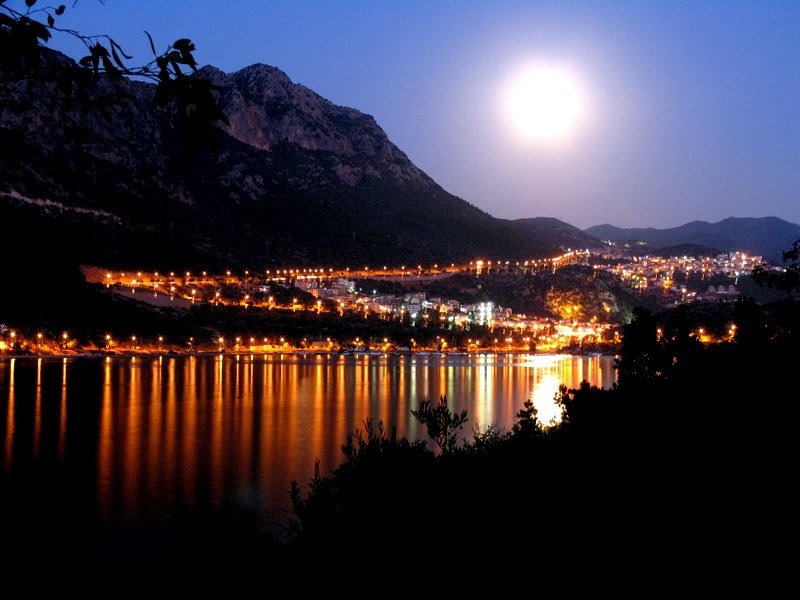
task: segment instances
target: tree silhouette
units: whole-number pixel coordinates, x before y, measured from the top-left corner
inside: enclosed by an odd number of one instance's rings
[[[466,410],[458,414],[451,413],[447,405],[446,396],[442,395],[435,407],[428,398],[420,399],[419,408],[411,411],[412,415],[422,424],[426,427],[428,434],[435,442],[443,454],[452,452],[456,448],[458,430],[463,429],[463,425],[468,419]]]
[[[195,44],[188,38],[178,39],[159,53],[151,36],[146,31],[153,57],[152,61],[135,66],[129,62],[133,57],[127,54],[121,45],[109,35],[87,35],[74,30],[57,26],[57,20],[66,10],[66,5],[37,7],[37,0],[24,0],[25,8],[14,8],[8,2],[0,2],[0,83],[6,87],[13,82],[34,76],[41,80],[56,82],[56,100],[63,99],[77,100],[100,107],[110,97],[106,94],[100,96],[88,94],[103,80],[119,80],[125,77],[142,79],[156,83],[154,100],[172,110],[186,126],[189,133],[207,129],[216,121],[228,123],[227,118],[219,108],[213,93],[218,88],[209,81],[196,75]],[[88,52],[76,63],[44,59],[42,48],[54,34],[70,36],[82,42]]]
[[[783,261],[791,261],[783,272],[775,272],[767,269],[766,265],[757,265],[753,270],[752,276],[755,282],[762,286],[781,291],[786,293],[789,298],[793,298],[795,293],[800,292],[800,239],[797,239],[788,250],[783,253]]]
[[[663,348],[659,341],[658,329],[656,320],[650,311],[646,308],[636,307],[634,311],[634,320],[623,327],[623,341],[616,364],[618,371],[618,378],[620,386],[636,386],[650,382],[663,376],[666,371],[667,363]]]
[[[514,435],[519,436],[524,439],[530,439],[541,435],[544,430],[541,423],[538,418],[537,410],[534,405],[532,399],[527,399],[524,404],[523,408],[519,410],[516,415],[518,420],[513,426],[512,431]]]

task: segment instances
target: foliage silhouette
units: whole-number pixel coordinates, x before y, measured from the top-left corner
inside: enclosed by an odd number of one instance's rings
[[[518,420],[514,425],[512,429],[512,434],[523,439],[532,439],[543,435],[545,430],[541,422],[538,418],[537,410],[534,405],[532,399],[527,399],[524,403],[523,407],[516,415]]]
[[[760,285],[786,293],[789,298],[793,298],[800,290],[800,238],[794,242],[790,248],[783,253],[783,257],[784,261],[791,261],[783,272],[775,272],[770,270],[764,265],[759,265],[754,268],[753,273],[754,280]]]
[[[364,423],[364,433],[360,430],[348,434],[346,443],[341,448],[347,460],[336,468],[330,477],[320,477],[318,463],[305,498],[296,480],[292,480],[290,492],[294,512],[301,526],[294,542],[308,548],[348,547],[350,540],[365,540],[375,535],[374,527],[380,527],[381,533],[400,546],[417,547],[420,543],[416,533],[426,516],[420,511],[424,504],[424,491],[431,478],[435,458],[422,442],[397,437],[395,428],[387,435],[381,422],[376,426],[368,418]]]
[[[228,124],[227,118],[219,108],[214,93],[218,89],[207,80],[196,75],[197,64],[193,54],[196,49],[194,43],[188,38],[178,39],[159,53],[151,36],[146,32],[153,56],[152,60],[144,64],[135,65],[130,63],[133,57],[127,54],[121,45],[108,34],[86,35],[75,30],[57,26],[56,17],[63,15],[66,9],[65,5],[36,7],[37,0],[25,0],[25,8],[14,8],[7,2],[0,3],[0,67],[3,85],[34,75],[41,80],[55,82],[55,100],[59,102],[76,100],[102,110],[118,98],[120,91],[98,93],[102,80],[117,81],[127,77],[156,83],[154,100],[169,109],[188,134],[196,137],[208,135],[211,125],[218,121]],[[76,65],[58,60],[44,60],[41,47],[52,38],[54,33],[77,39],[85,46],[87,53]]]
[[[411,410],[411,414],[422,424],[426,427],[428,434],[434,441],[442,453],[452,452],[456,448],[458,431],[463,429],[463,424],[468,420],[467,411],[463,411],[459,414],[452,414],[447,405],[446,396],[442,395],[434,408],[428,398],[420,399],[418,410]]]

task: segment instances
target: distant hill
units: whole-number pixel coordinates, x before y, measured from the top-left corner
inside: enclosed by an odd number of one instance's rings
[[[558,219],[546,217],[536,217],[519,219],[508,221],[513,228],[533,241],[537,241],[555,247],[565,249],[588,249],[599,248],[603,245],[598,238],[588,234],[576,227]]]
[[[800,239],[800,225],[788,222],[776,217],[750,218],[737,218],[731,217],[716,223],[694,221],[678,227],[665,229],[643,228],[620,228],[607,224],[590,227],[585,232],[602,240],[609,240],[617,242],[645,242],[656,248],[684,244],[699,244],[717,248],[724,252],[741,251],[767,258],[781,264],[783,251],[787,250],[795,240]]]
[[[372,117],[354,109],[338,106],[292,80],[276,68],[259,63],[230,74],[208,66],[200,72],[219,87],[219,104],[231,124],[218,126],[209,145],[190,144],[172,125],[168,114],[153,101],[153,85],[125,80],[104,80],[89,94],[90,102],[59,101],[55,82],[41,77],[6,82],[0,69],[0,222],[4,223],[4,252],[8,260],[30,260],[34,252],[45,262],[58,259],[120,267],[189,268],[260,267],[272,265],[322,266],[326,265],[427,264],[489,256],[519,259],[553,254],[557,250],[442,189],[393,144]],[[75,64],[60,53],[44,51],[46,66]]]

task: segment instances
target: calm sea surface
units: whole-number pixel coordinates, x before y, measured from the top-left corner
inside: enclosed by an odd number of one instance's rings
[[[496,426],[501,432],[509,430],[525,400],[532,398],[544,422],[559,416],[552,397],[561,383],[574,388],[583,380],[607,388],[616,380],[612,356],[546,356],[524,355],[311,356],[259,355],[187,356],[42,359],[0,359],[0,465],[6,494],[19,482],[38,481],[36,489],[53,490],[55,503],[61,494],[76,497],[96,522],[117,526],[134,526],[139,520],[165,517],[182,508],[211,508],[234,504],[267,516],[288,515],[290,479],[306,484],[318,459],[323,475],[342,461],[341,447],[347,433],[363,426],[365,418],[397,428],[398,434],[421,440],[426,434],[410,414],[420,398],[446,396],[452,410],[468,410],[467,436],[476,427]]]

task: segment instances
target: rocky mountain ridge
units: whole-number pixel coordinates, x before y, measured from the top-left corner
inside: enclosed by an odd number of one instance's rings
[[[207,144],[189,143],[170,118],[169,111],[154,103],[152,85],[124,80],[101,80],[81,102],[60,97],[55,83],[33,77],[0,84],[0,219],[20,224],[12,233],[17,246],[26,247],[33,235],[50,248],[50,255],[70,255],[74,261],[134,267],[237,266],[404,263],[432,263],[490,256],[517,259],[553,254],[557,249],[522,234],[502,221],[442,189],[390,141],[371,116],[334,104],[291,80],[276,67],[254,65],[228,75],[210,66],[200,72],[219,86],[218,103],[231,124],[218,126]],[[46,60],[69,65],[66,57],[48,51]],[[97,212],[110,215],[108,219],[96,219]],[[68,212],[51,210],[56,203]]]

